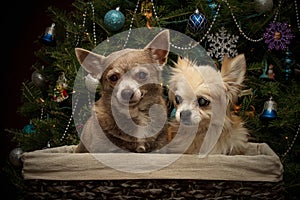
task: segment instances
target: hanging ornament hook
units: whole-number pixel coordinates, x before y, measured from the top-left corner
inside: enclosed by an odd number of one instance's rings
[[[41,39],[42,42],[46,44],[51,46],[55,45],[55,36],[54,38],[55,32],[55,23],[51,23],[53,24],[49,27],[47,27],[44,35]]]

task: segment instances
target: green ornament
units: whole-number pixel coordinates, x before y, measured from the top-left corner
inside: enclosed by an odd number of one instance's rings
[[[122,12],[119,11],[119,7],[118,6],[115,10],[111,10],[106,13],[104,17],[104,22],[108,30],[109,29],[111,31],[116,31],[120,30],[123,26],[125,22],[125,17]]]

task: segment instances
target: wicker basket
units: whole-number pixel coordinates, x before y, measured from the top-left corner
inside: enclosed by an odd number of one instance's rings
[[[126,172],[115,169],[100,162],[95,157],[99,154],[79,153],[73,153],[75,146],[66,146],[30,152],[25,152],[22,157],[23,161],[23,173],[25,184],[26,199],[244,199],[284,199],[284,186],[282,178],[283,168],[279,158],[269,147],[266,143],[252,143],[246,156],[244,155],[228,156],[224,155],[211,155],[201,160],[197,155],[182,155],[174,162],[169,165],[154,171],[141,173]],[[151,164],[155,163],[162,157],[167,157],[173,155],[151,154],[138,154],[140,160],[151,160]],[[126,160],[128,155],[124,154],[103,154],[101,156],[107,159],[119,160]],[[120,166],[130,164],[121,162]],[[139,165],[139,163],[130,163],[132,164]]]

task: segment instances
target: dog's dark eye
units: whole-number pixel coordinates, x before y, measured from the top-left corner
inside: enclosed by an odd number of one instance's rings
[[[199,97],[197,100],[199,106],[201,107],[209,105],[210,101],[202,97]]]
[[[183,102],[181,101],[183,101],[181,96],[177,95],[175,95],[175,100],[176,104],[179,104]]]
[[[147,73],[143,72],[138,72],[137,74],[137,78],[141,80],[143,80],[147,77]]]
[[[114,74],[108,77],[110,81],[114,82],[118,81],[119,77],[117,74]]]

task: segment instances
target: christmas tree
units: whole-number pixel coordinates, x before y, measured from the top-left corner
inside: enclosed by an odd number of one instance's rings
[[[11,127],[7,127],[6,131],[17,146],[12,152],[15,156],[23,151],[30,151],[79,143],[78,131],[82,128],[80,122],[88,116],[81,116],[74,124],[74,114],[86,109],[90,105],[81,105],[78,93],[85,96],[89,95],[86,91],[100,90],[97,80],[87,74],[80,75],[87,89],[83,95],[78,87],[75,92],[73,86],[80,69],[74,49],[79,47],[91,50],[102,42],[106,42],[116,34],[138,28],[146,27],[150,30],[155,27],[166,28],[180,32],[192,38],[200,44],[219,67],[223,58],[227,54],[234,56],[242,53],[246,56],[247,66],[245,88],[240,95],[238,103],[233,110],[246,120],[246,125],[251,131],[251,141],[267,143],[280,157],[284,166],[284,179],[287,197],[295,200],[299,190],[300,178],[299,140],[297,138],[300,128],[300,69],[299,60],[300,46],[298,39],[300,30],[299,7],[296,0],[192,0],[188,1],[172,0],[155,1],[151,0],[129,0],[123,1],[117,0],[109,1],[101,0],[93,1],[75,0],[72,4],[72,10],[67,12],[52,6],[48,7],[48,14],[53,22],[47,26],[44,33],[36,35],[36,42],[39,47],[35,52],[36,62],[32,64],[31,79],[23,82],[20,87],[22,92],[22,102],[18,112],[28,121],[21,130]],[[21,179],[17,179],[18,175],[10,172],[15,184],[21,186]],[[14,165],[18,165],[18,161],[14,160]]]

